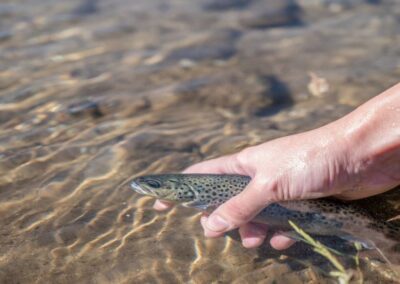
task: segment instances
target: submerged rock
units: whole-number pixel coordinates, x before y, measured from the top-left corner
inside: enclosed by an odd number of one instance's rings
[[[243,8],[249,5],[252,1],[253,0],[206,0],[202,5],[203,9],[205,10],[214,11],[218,11],[230,9],[238,9]]]
[[[230,58],[235,55],[236,51],[235,43],[241,37],[241,32],[234,30],[228,29],[219,31],[211,35],[202,41],[178,48],[169,53],[163,62],[179,61],[185,59],[196,61],[207,60],[225,60]]]
[[[240,20],[241,25],[247,28],[254,28],[259,29],[286,26],[291,26],[298,25],[302,23],[301,18],[301,9],[295,1],[288,0],[284,1],[267,1],[259,3],[251,8],[247,14],[243,16]]]
[[[88,115],[94,118],[98,118],[103,116],[104,115],[100,109],[99,105],[97,102],[91,101],[84,101],[80,102],[69,105],[67,109],[69,114],[73,116],[81,116]]]
[[[74,15],[85,16],[97,13],[98,11],[98,0],[83,0],[72,12]]]
[[[177,90],[178,95],[180,100],[201,105],[205,105],[217,108],[230,109],[228,111],[244,113],[252,115],[263,115],[272,112],[273,109],[280,106],[289,104],[292,100],[288,89],[284,83],[274,76],[262,76],[255,74],[247,74],[237,71],[233,71],[223,76],[204,77],[186,82],[180,86]]]

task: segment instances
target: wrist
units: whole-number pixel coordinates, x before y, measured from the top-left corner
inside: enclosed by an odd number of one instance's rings
[[[364,197],[380,193],[394,187],[400,183],[400,85],[398,85],[367,102],[345,117],[327,126],[332,130],[338,133],[347,158],[347,171],[349,179],[353,183],[351,191],[354,191],[358,198]]]

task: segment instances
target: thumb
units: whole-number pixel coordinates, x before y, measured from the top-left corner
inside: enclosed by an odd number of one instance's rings
[[[207,219],[203,224],[206,237],[215,237],[220,235],[223,233],[239,227],[247,223],[251,220],[264,208],[273,201],[271,199],[272,196],[267,192],[273,192],[268,188],[272,188],[264,183],[260,183],[256,178],[253,178],[244,191],[229,200],[217,208]]]

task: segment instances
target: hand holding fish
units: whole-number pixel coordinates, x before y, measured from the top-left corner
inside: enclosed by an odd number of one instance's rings
[[[343,199],[359,199],[384,192],[400,184],[400,83],[364,104],[348,115],[334,122],[314,130],[281,138],[245,149],[235,154],[203,162],[192,166],[185,170],[186,173],[241,174],[252,178],[246,189],[220,206],[209,216],[203,216],[201,221],[207,237],[218,237],[230,230],[238,228],[245,247],[256,247],[262,244],[265,239],[268,227],[250,222],[262,209],[273,202],[334,196]],[[294,241],[282,235],[276,235],[271,240],[271,245],[277,249],[287,248]],[[169,208],[169,203],[157,201],[154,208],[161,210]]]

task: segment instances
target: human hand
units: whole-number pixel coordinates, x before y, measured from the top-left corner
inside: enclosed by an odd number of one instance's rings
[[[253,178],[244,191],[229,200],[220,206],[209,216],[203,216],[201,220],[206,237],[218,237],[230,230],[238,228],[241,236],[243,245],[248,248],[260,246],[265,240],[268,226],[250,222],[255,215],[272,202],[291,200],[316,198],[328,196],[334,196],[344,199],[357,199],[380,193],[394,187],[400,182],[399,167],[400,156],[398,131],[385,131],[385,126],[379,130],[375,126],[391,122],[391,119],[399,120],[399,115],[386,117],[382,114],[377,117],[365,118],[371,108],[363,108],[339,121],[312,131],[281,138],[245,149],[239,153],[203,162],[190,167],[183,172],[186,173],[242,174]],[[279,234],[272,237],[271,244],[275,249],[285,249],[294,242],[285,236]],[[171,206],[167,202],[156,201],[155,209],[164,210]],[[400,107],[400,102],[397,98],[397,102]]]
[[[209,217],[203,216],[201,221],[207,237],[219,237],[227,231],[238,228],[244,246],[249,248],[259,246],[266,237],[267,229],[265,225],[250,223],[251,219],[271,202],[287,200],[313,198],[342,193],[344,188],[337,186],[330,180],[339,174],[336,165],[341,164],[345,157],[342,147],[328,134],[322,135],[321,130],[277,139],[257,146],[248,148],[236,154],[207,161],[189,167],[184,173],[240,174],[249,176],[253,179],[244,191],[216,209]],[[271,239],[271,245],[277,249],[283,249],[291,244],[292,240],[278,234]],[[157,202],[154,207],[159,210],[168,208],[169,204],[162,202]]]

